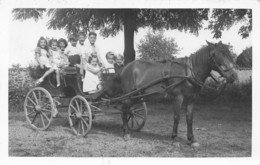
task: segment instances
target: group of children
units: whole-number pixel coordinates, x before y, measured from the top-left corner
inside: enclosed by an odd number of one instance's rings
[[[60,69],[69,66],[74,67],[78,67],[82,76],[83,84],[83,92],[93,93],[98,91],[97,87],[100,82],[100,74],[102,69],[109,68],[114,68],[114,72],[118,73],[123,66],[124,57],[120,54],[116,55],[112,52],[106,53],[106,58],[108,65],[105,65],[100,55],[98,47],[95,44],[97,34],[91,31],[88,36],[89,40],[89,44],[85,44],[86,37],[85,33],[81,32],[77,36],[69,36],[69,45],[66,40],[61,38],[60,40],[52,39],[49,42],[43,37],[40,38],[37,44],[37,47],[35,51],[36,59],[41,68],[48,68],[42,77],[36,81],[36,84],[39,84],[44,81],[45,77],[54,72],[56,73],[57,88],[60,86]]]

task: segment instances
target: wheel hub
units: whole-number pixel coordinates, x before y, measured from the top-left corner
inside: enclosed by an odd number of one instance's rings
[[[35,108],[36,112],[40,112],[41,110],[41,106],[40,105],[36,105]]]
[[[76,117],[79,118],[83,117],[82,116],[82,115],[79,111],[77,114],[76,112]]]

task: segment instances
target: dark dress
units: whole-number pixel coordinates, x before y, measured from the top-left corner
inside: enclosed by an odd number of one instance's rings
[[[121,72],[124,66],[123,64],[119,64],[115,63],[114,65],[115,73],[119,75]]]

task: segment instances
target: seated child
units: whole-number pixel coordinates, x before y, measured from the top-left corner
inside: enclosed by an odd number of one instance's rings
[[[115,73],[114,67],[115,59],[115,54],[112,52],[110,51],[106,53],[106,58],[108,65],[107,63],[106,68],[110,69],[109,70],[108,69],[109,73]]]
[[[62,66],[63,67],[69,65],[68,58],[64,53],[65,50],[67,46],[68,45],[66,40],[62,38],[61,37],[58,41],[58,45],[60,52],[59,50],[60,54],[61,62],[60,62]]]
[[[98,58],[94,56],[95,57],[89,57],[89,63],[86,63],[85,68],[86,72],[85,73],[85,77],[83,81],[83,92],[94,93],[98,91],[97,87],[100,83],[100,81],[98,75],[101,69],[100,68],[98,65]]]
[[[70,36],[69,38],[69,42],[72,44],[68,46],[64,51],[64,53],[68,58],[69,64],[70,62],[69,66],[75,66],[81,68],[80,62],[81,64],[81,59],[80,54],[76,46],[77,44],[77,40],[75,36]]]
[[[61,86],[60,85],[60,69],[62,66],[61,61],[60,50],[58,48],[58,41],[56,39],[52,39],[49,41],[49,45],[51,49],[50,48],[49,54],[50,52],[50,57],[52,65],[56,73],[56,77],[57,87]]]
[[[124,58],[122,54],[118,54],[116,57],[115,63],[114,64],[115,72],[118,74],[120,74],[124,66]]]
[[[49,58],[49,50],[47,45],[47,41],[44,37],[40,37],[40,39],[38,41],[37,47],[35,51],[35,54],[36,60],[42,69],[47,68],[48,68],[48,69],[41,78],[36,81],[36,85],[38,85],[50,74],[55,71],[53,67]]]

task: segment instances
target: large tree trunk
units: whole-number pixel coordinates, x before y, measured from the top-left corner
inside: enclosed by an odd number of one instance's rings
[[[134,40],[134,33],[136,26],[136,12],[132,9],[127,9],[125,10],[124,19],[124,42],[125,46],[124,51],[124,59],[125,59],[124,63],[125,65],[135,60]]]

